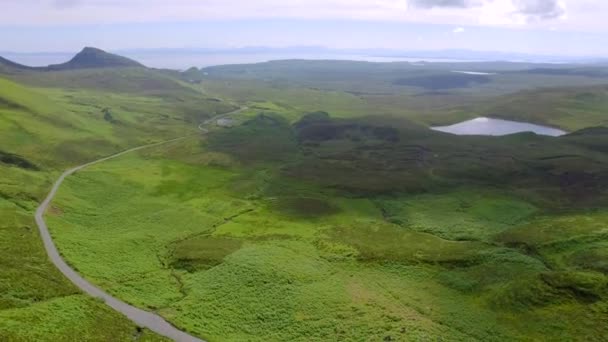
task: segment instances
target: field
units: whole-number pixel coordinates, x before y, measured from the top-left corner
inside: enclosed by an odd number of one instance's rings
[[[0,77],[0,185],[0,244],[3,251],[0,256],[1,269],[0,274],[0,340],[17,341],[53,341],[164,340],[159,337],[139,328],[100,302],[81,293],[62,276],[47,259],[33,217],[37,205],[48,192],[53,181],[65,168],[141,144],[192,134],[199,120],[235,108],[210,99],[185,86],[175,87],[174,92],[162,97],[136,91],[110,92],[114,85],[106,83],[107,89],[97,89],[74,83],[52,81],[63,78],[62,73],[34,74],[26,77],[50,80],[34,87],[12,80],[26,75]],[[95,83],[95,76],[83,77],[91,83]],[[151,92],[156,86],[146,83]],[[180,105],[179,97],[187,101]],[[95,71],[102,76],[104,71]],[[171,81],[179,86],[179,81]]]
[[[33,212],[63,169],[135,146],[182,136],[186,139],[122,156],[83,170],[66,179],[45,218],[64,259],[87,279],[124,301],[158,313],[183,330],[212,341],[418,340],[479,341],[528,340],[608,340],[608,247],[605,223],[608,218],[608,131],[605,127],[606,75],[602,67],[547,66],[512,63],[430,64],[422,69],[409,64],[286,61],[247,66],[227,66],[183,73],[128,67],[44,71],[0,69],[0,247],[0,340],[18,341],[129,340],[163,340],[136,326],[98,301],[79,293],[47,260],[33,220]],[[458,137],[429,130],[428,125],[453,122],[481,115],[528,121],[560,127],[576,132],[557,139],[524,133],[505,137]],[[207,135],[198,131],[198,124],[213,116],[234,111],[239,106],[247,109],[230,116],[231,128],[211,124]],[[493,74],[481,77],[455,73],[456,68]],[[568,83],[568,88],[539,88]]]
[[[577,163],[555,162],[549,156],[570,150],[574,158],[592,158],[597,165],[604,165],[607,157],[590,152],[567,140],[529,136],[514,138],[458,138],[422,130],[405,122],[397,132],[382,129],[377,118],[361,121],[333,119],[322,113],[313,113],[292,125],[278,115],[246,116],[241,127],[214,130],[209,137],[197,138],[101,164],[75,175],[62,189],[48,218],[55,239],[67,259],[88,278],[131,303],[157,311],[181,328],[212,341],[269,340],[417,340],[424,339],[467,340],[573,340],[603,340],[608,334],[602,322],[606,317],[605,233],[601,224],[604,213],[575,206],[577,201],[601,203],[606,193],[598,183],[598,193],[580,195],[577,180],[567,186],[533,173],[530,164],[554,170],[555,175],[579,172]],[[444,156],[438,160],[425,162],[408,174],[416,160],[406,161],[400,147],[414,144]],[[471,162],[484,145],[488,156],[501,150],[518,161],[507,170],[495,160]],[[536,152],[523,152],[519,145],[533,142],[541,146]],[[394,168],[377,167],[378,156]],[[553,224],[561,227],[559,233],[545,233]],[[353,157],[353,150],[368,151],[358,159]],[[359,172],[350,169],[348,163],[358,164]],[[561,201],[555,201],[552,194],[561,192]],[[531,173],[521,177],[525,167]]]
[[[408,63],[376,63],[337,61],[277,61],[250,65],[235,65],[212,67],[201,70],[207,76],[201,76],[201,86],[207,91],[239,101],[262,102],[271,101],[282,107],[281,114],[296,111],[301,113],[321,110],[331,112],[334,117],[354,117],[374,115],[404,117],[424,125],[446,125],[478,116],[493,117],[540,123],[572,131],[587,127],[605,125],[604,110],[606,103],[606,85],[608,81],[608,74],[605,67],[593,67],[542,65],[519,63],[431,63],[421,66]],[[488,73],[488,75],[470,75],[453,72],[460,70]]]

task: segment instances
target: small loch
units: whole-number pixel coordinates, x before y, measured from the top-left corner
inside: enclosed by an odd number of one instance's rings
[[[553,136],[555,137],[567,134],[565,131],[551,127],[528,123],[482,117],[480,117],[448,126],[430,127],[434,130],[459,135],[478,135],[501,136],[525,132],[532,132],[539,135]]]

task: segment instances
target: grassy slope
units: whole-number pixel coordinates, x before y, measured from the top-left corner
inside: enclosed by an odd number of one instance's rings
[[[48,217],[52,231],[65,257],[85,275],[118,296],[139,305],[155,308],[176,324],[211,340],[353,340],[390,339],[503,340],[507,339],[600,340],[608,336],[603,320],[606,314],[606,279],[600,216],[582,226],[555,214],[569,207],[572,217],[584,220],[590,203],[600,206],[605,197],[604,184],[595,184],[598,193],[581,194],[579,186],[587,186],[588,179],[569,179],[568,184],[559,182],[561,175],[594,172],[602,179],[607,156],[572,145],[567,138],[555,140],[525,135],[503,138],[457,138],[421,130],[407,123],[393,124],[401,132],[396,142],[390,130],[375,130],[387,121],[332,121],[317,113],[315,120],[294,129],[283,118],[266,114],[233,129],[216,132],[202,142],[197,139],[98,165],[69,179],[55,203],[57,210]],[[594,160],[595,171],[583,164],[553,157],[567,151],[571,158]],[[554,220],[562,221],[559,235],[544,233]],[[421,150],[436,159],[420,161]],[[344,166],[348,172],[330,172]]]
[[[244,80],[261,82],[280,87],[314,87],[322,89],[365,94],[392,94],[403,93],[416,94],[424,92],[454,92],[459,94],[474,93],[483,93],[487,95],[498,95],[525,89],[532,89],[552,84],[567,84],[575,86],[604,84],[606,80],[605,68],[599,68],[597,72],[575,72],[576,66],[562,66],[574,72],[539,72],[538,67],[524,63],[514,63],[507,65],[499,63],[429,63],[424,65],[408,63],[377,63],[342,61],[310,61],[292,60],[244,65],[229,65],[205,68],[201,79],[236,81]],[[483,71],[491,75],[468,75],[452,71]],[[538,72],[529,72],[531,68]]]
[[[51,88],[33,88],[0,78],[0,172],[2,176],[0,183],[0,244],[2,248],[0,279],[0,340],[28,340],[70,341],[75,339],[98,340],[130,340],[136,337],[158,340],[158,336],[138,331],[131,323],[101,303],[83,295],[60,275],[48,261],[33,220],[33,214],[37,205],[46,194],[53,180],[63,169],[143,143],[162,140],[195,132],[197,122],[214,113],[231,110],[231,106],[209,100],[186,87],[178,88],[171,94],[164,97],[145,95],[138,91],[117,93],[107,91],[113,87],[109,83],[106,90],[81,88],[70,90],[60,88],[61,84],[47,83]],[[104,118],[105,107],[111,112],[112,120]],[[127,82],[142,82],[126,75]],[[185,104],[176,104],[182,96]],[[95,77],[91,76],[88,82],[95,83]],[[53,73],[54,77],[64,77],[59,73]]]
[[[608,88],[604,86],[597,86],[593,87],[571,87],[543,89],[519,93],[496,100],[481,106],[476,110],[495,117],[541,123],[573,131],[589,127],[608,125],[608,119],[605,114],[605,109],[608,105]]]
[[[583,210],[604,207],[606,156],[596,133],[554,140],[523,135],[501,139],[471,138],[460,140],[424,133],[415,126],[383,117],[291,128],[304,112],[324,108],[342,118],[370,114],[405,114],[426,124],[456,97],[469,101],[463,94],[375,93],[395,86],[344,83],[322,82],[334,92],[317,89],[313,83],[293,86],[281,81],[262,86],[238,80],[203,82],[203,89],[253,103],[245,117],[264,110],[266,115],[201,143],[197,139],[103,164],[69,179],[48,218],[63,253],[79,270],[106,289],[133,303],[155,309],[182,327],[215,340],[241,340],[256,336],[261,340],[360,339],[425,339],[441,337],[458,340],[545,339],[601,339],[607,335],[601,320],[606,316],[605,262],[601,219]],[[9,176],[0,184],[7,251],[30,244],[1,259],[11,265],[2,276],[12,286],[5,292],[0,331],[9,339],[68,338],[81,331],[58,330],[74,320],[86,322],[81,328],[92,336],[106,336],[98,324],[78,312],[87,306],[108,325],[120,326],[115,336],[131,336],[135,329],[100,304],[76,294],[47,263],[29,218],[57,169],[135,144],[193,131],[192,123],[230,107],[216,100],[200,98],[194,86],[181,84],[167,76],[136,68],[120,70],[87,70],[41,74],[21,73],[10,77],[31,85],[54,88],[31,89],[4,80],[0,95],[3,170]],[[28,329],[40,314],[53,310],[66,312],[36,329]],[[405,137],[395,144],[385,126],[399,127]],[[119,124],[104,121],[103,109],[108,107]],[[450,118],[472,115],[457,108],[447,111]],[[522,75],[504,77],[515,90]],[[556,75],[535,78],[539,81],[573,79]],[[285,122],[269,113],[284,112]],[[561,234],[546,234],[557,225]],[[27,259],[32,270],[20,266]],[[23,169],[30,164],[43,170]]]
[[[264,197],[254,201],[259,189],[267,186],[263,171],[255,177],[259,181],[252,183],[249,176],[222,169],[194,167],[183,163],[132,156],[83,172],[69,182],[56,203],[61,214],[48,216],[53,232],[63,253],[80,271],[115,294],[137,304],[155,308],[177,324],[212,340],[294,340],[383,338],[388,335],[403,336],[402,330],[412,337],[457,336],[466,340],[467,322],[456,323],[456,327],[444,327],[434,320],[458,321],[457,308],[471,306],[467,311],[478,319],[492,316],[473,303],[463,304],[464,299],[452,290],[435,284],[434,295],[447,298],[432,306],[446,308],[447,312],[425,312],[424,305],[437,300],[424,291],[427,284],[433,284],[434,266],[374,265],[356,261],[357,249],[349,244],[352,240],[361,241],[361,231],[355,230],[346,238],[340,228],[356,224],[365,229],[375,226],[380,236],[386,230],[388,240],[399,238],[410,242],[408,250],[401,250],[397,244],[389,250],[380,240],[361,249],[372,258],[378,253],[395,253],[397,260],[410,262],[466,259],[475,253],[476,244],[443,241],[431,235],[412,232],[404,235],[393,227],[382,223],[381,212],[369,201],[330,196],[337,212],[324,218],[310,220],[276,208],[274,200]],[[481,327],[471,333],[480,338],[487,336]],[[296,189],[288,189],[287,198],[297,195]],[[100,185],[112,191],[102,194],[97,190]],[[393,296],[397,296],[404,302],[395,304]],[[413,273],[413,279],[405,278],[406,273]],[[439,251],[435,246],[437,241],[443,246]],[[420,295],[426,300],[417,304]]]
[[[294,121],[306,112],[325,110],[331,112],[334,117],[358,117],[370,115],[404,117],[425,125],[447,125],[481,116],[536,123],[560,128],[572,132],[583,128],[608,125],[604,110],[608,102],[606,86],[590,86],[536,89],[516,92],[512,94],[496,96],[484,92],[468,94],[446,92],[413,94],[403,90],[380,94],[343,92],[339,90],[324,91],[318,88],[307,88],[292,84],[282,85],[273,85],[262,82],[238,79],[229,81],[223,80],[207,80],[202,83],[202,88],[220,96],[247,101],[257,111],[280,112]],[[562,80],[561,82],[568,84],[569,80]],[[271,103],[264,99],[272,99]]]
[[[607,81],[605,69],[600,67],[580,71],[577,66],[561,66],[557,69],[543,68],[539,65],[488,63],[455,64],[428,64],[424,66],[414,66],[408,63],[380,63],[309,61],[281,61],[251,65],[220,66],[203,69],[208,74],[201,77],[203,87],[212,92],[235,99],[261,103],[260,109],[266,106],[263,102],[270,100],[281,107],[281,113],[300,113],[319,110],[329,111],[336,117],[350,117],[368,115],[388,115],[408,118],[426,125],[440,125],[449,124],[479,116],[489,116],[540,123],[563,128],[569,131],[606,124],[603,113],[606,103],[606,87]],[[494,73],[494,75],[467,75],[450,72],[463,69]]]

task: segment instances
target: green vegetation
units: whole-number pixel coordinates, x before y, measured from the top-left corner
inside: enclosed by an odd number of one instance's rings
[[[512,226],[523,222],[537,211],[535,206],[514,198],[505,198],[499,193],[480,190],[452,192],[449,196],[445,194],[435,195],[417,195],[406,201],[389,199],[380,201],[380,205],[384,208],[387,219],[391,222],[419,231],[427,232],[450,240],[477,241],[487,241],[496,234]]]
[[[503,118],[545,124],[573,131],[588,127],[606,125],[604,114],[606,99],[607,70],[604,66],[583,67],[576,65],[538,65],[522,63],[429,63],[422,66],[410,63],[376,63],[341,61],[303,61],[293,60],[244,65],[231,65],[205,68],[200,72],[201,87],[216,94],[241,101],[262,102],[269,100],[282,107],[281,113],[292,118],[294,111],[300,114],[320,110],[331,112],[333,117],[356,117],[373,115],[405,117],[424,125],[447,125],[478,116]],[[453,72],[461,70],[486,73],[489,75],[472,75]],[[191,78],[194,71],[190,70],[187,76]]]
[[[9,65],[11,70],[0,69],[5,74],[0,77],[0,195],[0,265],[0,341],[53,341],[164,340],[158,336],[135,326],[131,322],[102,303],[81,293],[55,269],[48,260],[33,219],[35,209],[48,192],[53,181],[64,169],[138,145],[193,134],[199,122],[215,114],[233,110],[234,106],[217,102],[178,81],[146,69],[116,69],[106,65],[100,69],[84,69],[65,71],[42,71],[25,68],[17,70]],[[164,80],[160,83],[146,82],[151,79]],[[77,77],[81,82],[70,82]]]
[[[0,311],[0,337],[7,341],[67,341],[81,340],[94,341],[167,341],[148,331],[137,328],[124,318],[102,303],[90,298],[85,295],[75,294],[68,296],[64,296],[46,300],[26,308],[13,308]]]
[[[448,89],[463,88],[469,87],[476,84],[483,84],[491,82],[491,77],[480,75],[473,75],[453,73],[454,74],[447,74],[419,76],[407,78],[398,79],[394,81],[394,84],[404,86],[410,86],[422,88],[432,91],[435,91]]]
[[[589,127],[606,126],[608,122],[604,112],[608,104],[608,88],[604,86],[597,86],[593,87],[563,88],[543,89],[519,93],[502,98],[481,106],[483,113],[489,113],[493,116],[523,121],[534,122],[559,127],[573,131]]]
[[[60,274],[48,260],[33,219],[33,213],[39,200],[47,190],[53,175],[45,172],[22,169],[17,166],[5,166],[0,163],[0,171],[3,176],[0,185],[0,248],[2,249],[0,275],[0,339],[8,341],[69,341],[85,339],[91,341],[123,340],[128,341],[139,335],[142,340],[161,341],[159,337],[145,331],[141,331],[119,314],[97,301],[81,293]]]
[[[125,155],[82,170],[66,179],[45,218],[64,258],[84,277],[126,302],[156,312],[186,331],[213,341],[417,340],[492,341],[517,340],[608,340],[608,244],[606,228],[608,196],[608,129],[594,126],[603,124],[605,74],[576,69],[569,71],[506,63],[414,66],[408,63],[309,62],[289,61],[172,72],[149,69],[88,48],[66,70],[21,68],[0,59],[0,172],[0,264],[0,340],[161,340],[158,336],[138,328],[100,302],[78,292],[47,260],[33,220],[33,211],[63,169],[135,146],[181,136],[185,139]],[[458,137],[428,130],[427,124],[455,121],[489,112],[495,116],[549,124],[579,131],[559,138],[522,134],[497,138],[476,136]],[[249,108],[229,118],[235,125],[209,125],[209,134],[198,134],[198,123],[235,109],[235,102]],[[566,80],[571,88],[526,90]],[[481,77],[452,73],[461,69],[494,73]],[[547,109],[538,112],[530,103]]]
[[[602,214],[588,216],[580,203],[604,203],[605,187],[595,182],[596,193],[583,193],[590,181],[601,182],[601,177],[582,177],[585,173],[605,171],[606,156],[584,148],[567,137],[556,139],[525,134],[503,138],[457,137],[430,131],[405,121],[382,119],[333,119],[326,113],[316,112],[290,125],[278,115],[260,114],[237,127],[217,129],[201,140],[195,138],[97,165],[70,178],[54,203],[59,214],[48,213],[53,235],[65,256],[80,272],[115,295],[137,305],[156,310],[179,327],[210,340],[360,340],[364,339],[409,340],[444,338],[449,340],[590,339],[608,336],[604,321],[607,300]],[[562,229],[547,235],[545,227],[552,227],[566,207],[575,217],[595,219],[584,227],[563,221]],[[589,159],[587,165],[569,161]]]

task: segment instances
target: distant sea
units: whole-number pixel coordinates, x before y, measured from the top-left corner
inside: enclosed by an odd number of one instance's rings
[[[469,60],[426,58],[386,57],[340,54],[318,54],[304,53],[300,54],[254,53],[186,53],[142,52],[122,52],[121,55],[131,58],[149,67],[160,68],[166,68],[184,70],[194,66],[199,68],[211,66],[231,64],[245,64],[265,62],[275,60],[296,59],[319,60],[344,60],[380,62],[473,62]],[[73,57],[76,53],[6,53],[1,56],[16,62],[31,66],[43,66],[65,62]]]

